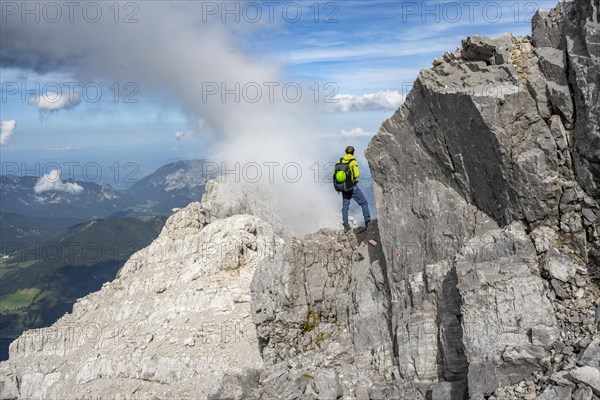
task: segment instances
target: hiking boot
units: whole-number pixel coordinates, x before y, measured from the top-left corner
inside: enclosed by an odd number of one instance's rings
[[[350,225],[344,225],[343,227],[345,232],[347,232],[351,230],[351,229]]]

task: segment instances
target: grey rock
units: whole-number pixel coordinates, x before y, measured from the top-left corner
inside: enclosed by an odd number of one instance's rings
[[[371,386],[368,390],[368,395],[370,400],[386,400],[389,398],[386,389],[382,387],[376,386]]]
[[[101,290],[78,300],[71,313],[65,315],[51,327],[26,332],[11,345],[9,360],[0,364],[0,385],[3,398],[54,398],[61,399],[84,398],[91,395],[106,399],[126,398],[133,393],[139,398],[205,398],[210,395],[214,397],[245,398],[252,386],[250,376],[263,367],[254,326],[251,319],[250,284],[257,264],[269,254],[269,249],[282,243],[269,224],[249,215],[236,215],[221,219],[213,219],[206,204],[192,203],[170,217],[158,238],[150,245],[134,254],[125,264],[114,281],[105,284]],[[194,346],[189,346],[189,338],[193,338]]]
[[[317,394],[317,398],[325,400],[330,399],[336,399],[342,396],[343,392],[341,384],[338,376],[335,370],[331,369],[324,369],[316,372],[313,382],[315,389],[315,393]]]
[[[564,50],[560,50],[556,48],[546,47],[540,47],[536,49],[536,53],[539,59],[539,64],[544,77],[547,81],[547,91],[549,98],[555,109],[564,119],[572,127],[574,109],[571,92],[569,87],[566,69],[566,58]]]
[[[592,389],[589,387],[579,387],[573,394],[573,400],[593,400],[593,397],[594,398]]]
[[[588,366],[600,369],[600,338],[596,337],[586,348],[583,352],[581,352],[578,360],[578,364],[584,366]]]
[[[597,66],[600,58],[600,35],[598,27],[598,0],[579,0],[569,3],[565,3],[566,13],[569,17],[563,19],[563,27],[564,45],[567,55],[569,70],[568,80],[573,91],[577,123],[574,130],[574,145],[576,149],[575,164],[577,178],[586,193],[597,201],[600,197],[600,188],[598,184],[600,180],[600,100],[600,86],[596,83],[600,82],[600,71]]]
[[[551,326],[535,326],[531,328],[531,343],[535,346],[540,346],[547,349],[552,347],[556,339],[557,339],[556,334],[557,332],[555,327]]]
[[[570,379],[571,377],[570,373],[567,371],[559,371],[555,373],[550,377],[550,381],[554,382],[556,385],[563,386],[567,386],[574,387],[575,383]]]
[[[207,400],[242,400],[246,399],[251,395],[252,389],[258,387],[259,375],[259,371],[249,371],[242,375],[238,374],[234,375],[230,374],[226,374],[222,377],[220,382],[207,397]]]
[[[556,279],[552,279],[551,281],[551,285],[555,293],[557,298],[562,299],[570,299],[571,297],[565,290],[560,283]]]
[[[554,115],[549,118],[550,122],[550,128],[558,149],[563,152],[569,148],[569,136],[566,131],[558,115]],[[573,172],[569,169],[570,164],[568,160],[563,160],[563,165],[566,167],[561,171],[565,176],[566,178],[571,179],[573,178],[570,172]],[[567,152],[562,154],[568,154]]]
[[[571,98],[571,94],[568,86],[564,85],[560,85],[550,81],[547,84],[547,88],[550,100],[553,106],[560,115],[564,118],[565,122],[568,126],[572,126],[573,121],[574,107]]]
[[[556,232],[549,227],[545,226],[540,226],[533,230],[530,236],[534,243],[536,250],[538,254],[545,253],[556,246]]]
[[[550,386],[545,389],[543,393],[536,397],[536,400],[563,400],[571,398],[572,389],[571,387],[557,386]]]
[[[294,239],[284,248],[277,248],[273,258],[260,265],[252,284],[252,308],[262,354],[267,366],[261,378],[261,386],[265,393],[281,393],[285,399],[299,394],[294,376],[306,376],[308,390],[319,398],[335,398],[343,393],[356,393],[364,388],[391,389],[394,369],[393,351],[390,328],[389,301],[385,270],[385,261],[381,248],[369,246],[366,241],[379,235],[375,220],[366,231],[357,235],[325,229],[301,239]]]
[[[555,338],[558,331],[551,305],[545,295],[541,278],[535,271],[537,256],[533,244],[520,224],[515,222],[503,230],[496,230],[468,242],[460,252],[456,260],[458,287],[462,301],[461,306],[464,344],[469,363],[468,385],[470,397],[490,395],[501,382],[516,383],[542,366],[549,354],[544,347],[533,345],[528,334],[534,327],[545,326]],[[498,306],[502,309],[502,313],[497,313]],[[506,268],[510,265],[510,274]]]
[[[534,44],[538,47],[543,47],[560,48],[562,43],[563,38],[561,34],[563,22],[559,15],[560,10],[550,12],[543,10],[538,10],[532,20],[532,37]]]
[[[571,373],[572,378],[576,383],[580,383],[588,386],[591,388],[595,395],[600,395],[600,370],[596,368],[588,366],[584,366],[582,367],[578,367],[572,370]]]
[[[535,52],[539,59],[539,64],[545,78],[561,86],[567,86],[568,82],[566,72],[566,56],[564,50],[552,47],[536,47]]]
[[[585,219],[591,224],[593,224],[598,221],[598,217],[595,212],[591,209],[587,208],[583,208],[582,211],[582,213]]]
[[[449,382],[441,382],[434,384],[432,389],[431,400],[446,400],[452,398],[452,384]]]
[[[495,44],[492,39],[475,35],[462,41],[462,51],[461,55],[464,59],[468,60],[477,61],[485,61],[490,59],[494,55],[495,49]]]
[[[586,295],[568,300],[571,280],[590,281],[578,272],[600,249],[599,235],[590,212],[581,209],[597,210],[598,192],[598,93],[597,62],[598,0],[580,0],[560,5],[550,12],[540,11],[534,16],[532,39],[513,37],[508,41],[475,36],[463,40],[460,49],[437,59],[431,69],[421,71],[403,105],[383,124],[369,145],[366,154],[375,183],[381,238],[386,247],[386,262],[392,302],[392,328],[396,338],[400,380],[444,381],[468,379],[469,396],[490,396],[497,387],[517,385],[520,380],[547,368],[572,368],[575,356],[557,355],[553,362],[548,352],[560,334],[573,343],[581,331],[593,301]],[[514,330],[514,340],[504,339],[498,332]],[[555,290],[570,309],[560,309]],[[580,312],[571,312],[571,301],[577,302]],[[524,326],[518,316],[527,315]],[[476,248],[464,250],[469,242]],[[519,229],[514,221],[524,222]]]
[[[550,250],[546,255],[544,263],[544,267],[548,272],[552,278],[557,279],[563,282],[567,282],[574,277],[577,271],[577,264],[571,260],[568,256],[561,255],[558,251],[554,250]]]

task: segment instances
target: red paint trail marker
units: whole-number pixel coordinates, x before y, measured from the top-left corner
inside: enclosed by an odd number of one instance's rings
[[[373,238],[369,240],[368,243],[370,246],[374,247],[378,245],[378,240],[374,238]]]

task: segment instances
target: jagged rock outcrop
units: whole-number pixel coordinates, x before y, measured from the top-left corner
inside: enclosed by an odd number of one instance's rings
[[[136,253],[126,263],[115,280],[104,285],[101,290],[79,300],[72,311],[49,328],[28,331],[10,345],[10,360],[0,364],[0,399],[80,399],[89,396],[108,399],[161,398],[204,398],[218,390],[229,376],[244,376],[246,381],[230,387],[232,392],[238,390],[243,399],[247,390],[258,383],[257,372],[264,368],[250,311],[250,286],[256,265],[269,254],[270,249],[283,243],[270,225],[254,216],[238,215],[216,219],[206,204],[192,203],[169,218],[159,237],[148,247]]]
[[[410,388],[400,393],[394,384],[397,369],[394,365],[394,353],[389,311],[389,292],[387,284],[385,263],[379,242],[377,226],[374,222],[367,230],[356,235],[327,229],[308,235],[302,240],[295,239],[274,253],[274,259],[262,262],[258,268],[252,286],[252,308],[265,368],[260,380],[260,399],[334,399],[338,398],[381,399],[397,398],[418,399],[421,395]]]
[[[367,156],[376,185],[377,204],[392,301],[392,329],[395,336],[401,382],[416,381],[435,398],[534,398],[543,391],[545,398],[590,398],[571,387],[579,382],[582,390],[595,386],[569,374],[569,385],[553,383],[552,374],[573,371],[579,357],[599,335],[594,315],[600,299],[599,175],[600,146],[599,103],[599,0],[578,0],[562,4],[550,12],[541,11],[534,17],[532,38],[505,35],[492,39],[473,35],[462,42],[462,48],[435,60],[431,69],[421,71],[403,106],[381,128],[368,147]],[[580,375],[596,379],[583,369]]]

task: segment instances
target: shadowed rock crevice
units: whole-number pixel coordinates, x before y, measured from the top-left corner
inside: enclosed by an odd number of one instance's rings
[[[459,399],[466,399],[468,394],[468,385],[467,381],[468,363],[463,343],[461,307],[462,301],[457,287],[458,279],[456,272],[456,268],[452,268],[443,280],[438,303],[438,325],[440,328],[438,342],[438,349],[440,360],[440,380],[444,380],[452,383],[452,398]]]
[[[381,275],[383,279],[383,284],[380,289],[384,295],[386,310],[386,320],[390,337],[392,341],[393,360],[397,360],[397,338],[393,327],[392,316],[393,311],[391,290],[387,266],[383,251],[383,248],[368,247],[369,263],[374,266],[379,265],[381,268]],[[373,221],[362,242],[366,241],[368,245],[369,238],[367,235],[371,234],[378,238],[380,237],[377,221]],[[376,280],[376,276],[372,273],[373,280]]]

